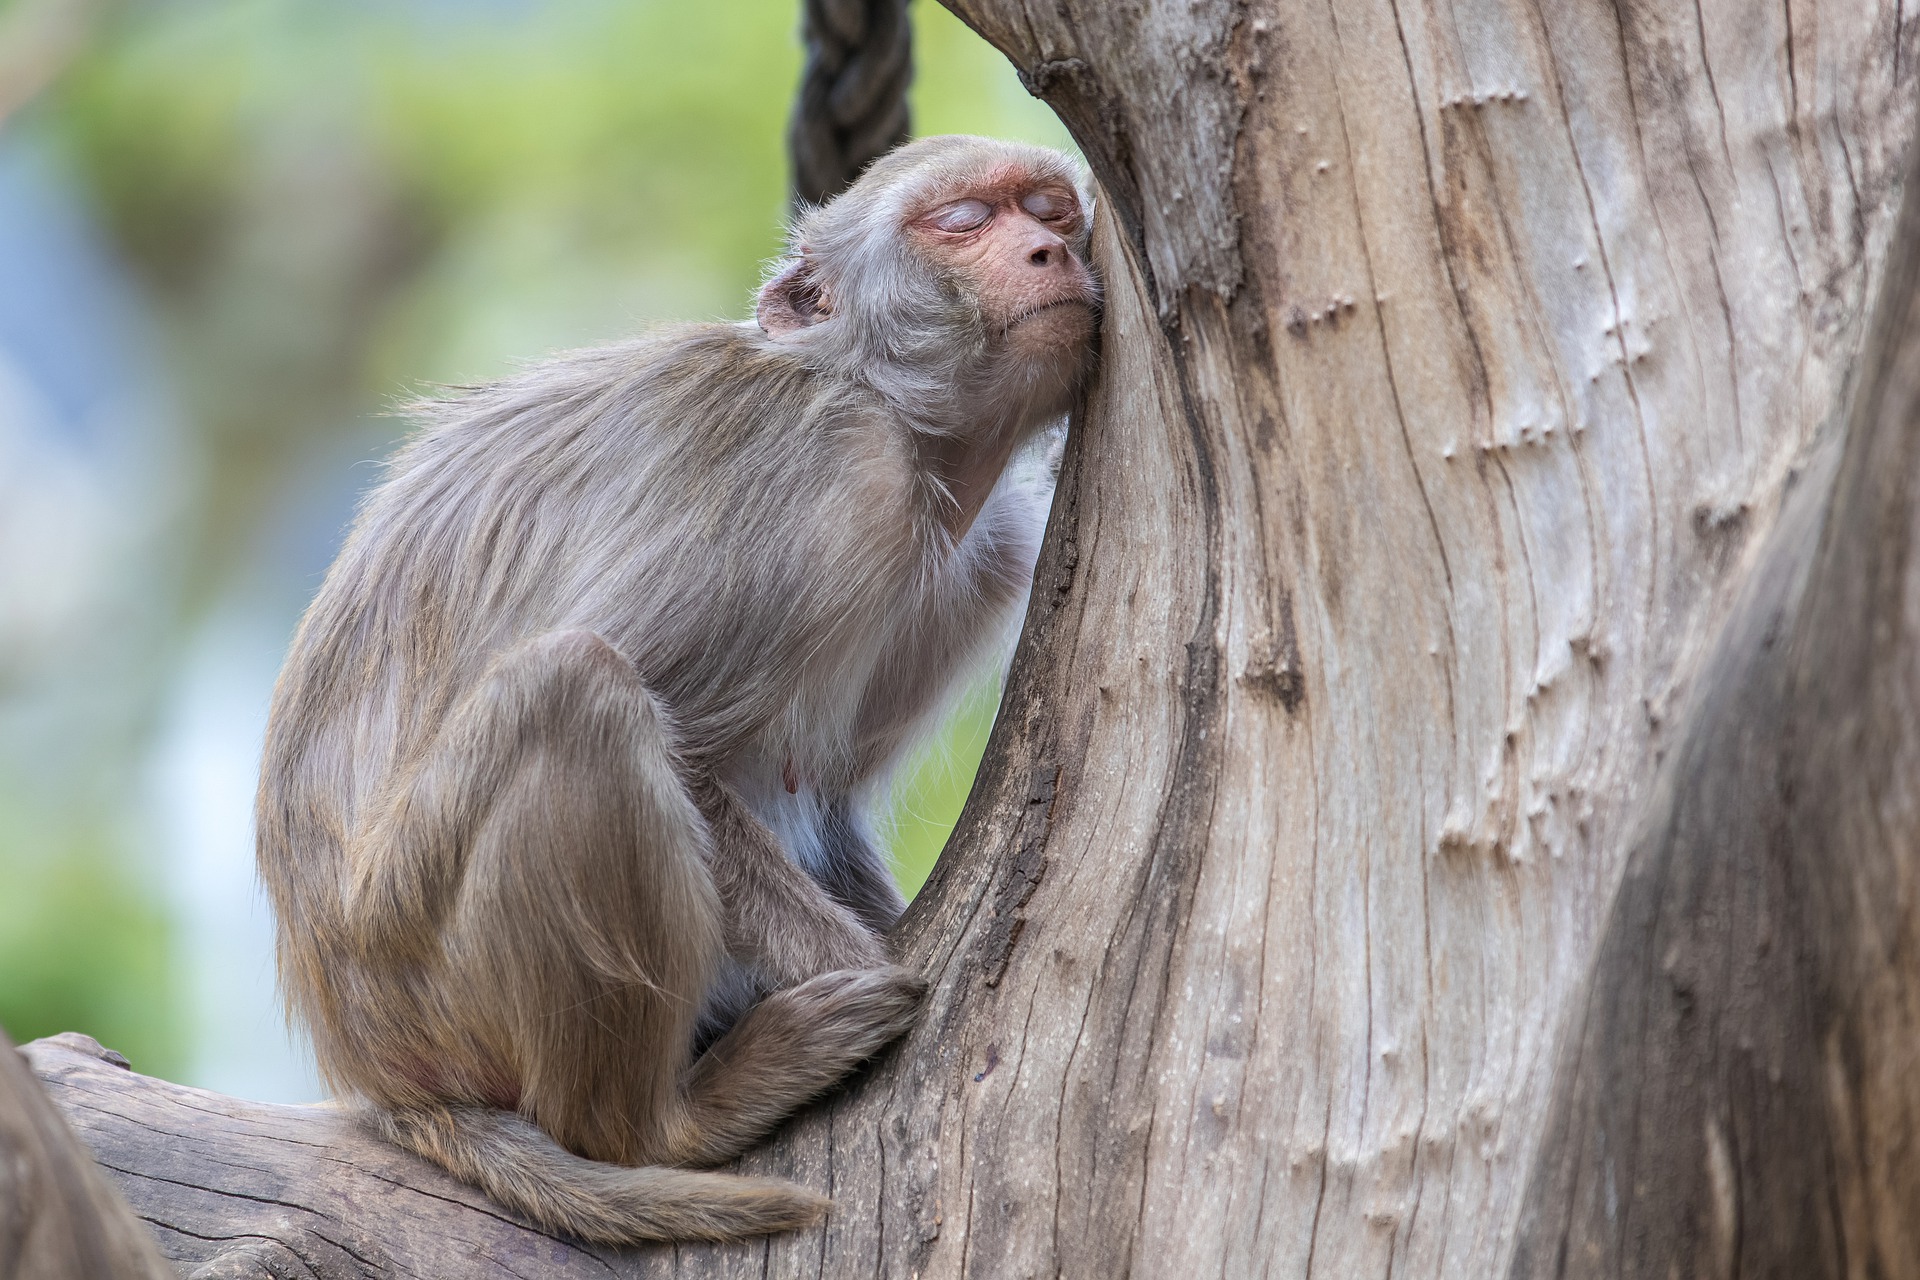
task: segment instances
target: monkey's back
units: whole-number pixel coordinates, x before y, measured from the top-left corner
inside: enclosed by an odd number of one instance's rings
[[[424,430],[393,458],[301,624],[275,692],[257,807],[259,865],[281,920],[281,977],[291,1002],[312,1026],[324,1069],[337,1080],[362,1046],[345,1042],[360,1002],[402,1009],[433,985],[413,983],[401,957],[373,964],[351,945],[343,910],[358,835],[381,796],[405,784],[449,717],[505,652],[549,631],[592,630],[626,658],[666,708],[688,765],[710,768],[772,735],[810,736],[817,756],[852,755],[849,687],[867,678],[899,613],[911,610],[923,560],[909,442],[895,419],[843,380],[817,378],[801,358],[743,327],[709,324],[562,357],[509,380],[421,408]],[[444,1011],[423,1004],[410,1011],[424,1032],[445,1023]]]

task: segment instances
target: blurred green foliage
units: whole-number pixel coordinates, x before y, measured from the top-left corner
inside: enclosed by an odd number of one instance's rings
[[[206,287],[257,221],[276,221],[274,191],[289,160],[310,171],[304,191],[325,189],[333,202],[377,201],[391,237],[416,242],[394,260],[417,275],[387,280],[403,330],[378,336],[364,382],[383,395],[397,382],[484,377],[559,343],[595,341],[648,320],[741,314],[763,262],[777,252],[785,201],[784,127],[800,65],[796,0],[735,0],[720,9],[655,2],[475,6],[483,21],[443,4],[380,6],[297,0],[133,6],[62,82],[52,124],[74,154],[130,260],[154,283],[183,293]],[[983,132],[1070,145],[1056,119],[1022,92],[1005,61],[937,4],[915,4],[917,75],[913,99],[917,132]]]
[[[164,898],[129,869],[112,835],[101,829],[46,832],[14,810],[0,809],[0,936],[0,1026],[18,1043],[65,1030],[81,1030],[128,1055],[144,1073],[170,1075],[182,1064],[184,1033],[170,980],[171,920]]]
[[[906,896],[913,897],[925,882],[952,829],[977,773],[997,710],[1000,688],[997,677],[980,681],[960,699],[941,731],[904,772],[894,791],[889,835],[896,879]]]
[[[743,316],[765,260],[778,253],[785,202],[784,128],[800,66],[797,0],[734,0],[722,6],[627,0],[516,3],[511,0],[176,0],[111,6],[87,47],[33,112],[6,125],[33,131],[62,158],[149,300],[190,437],[194,473],[168,556],[183,587],[157,651],[176,653],[207,610],[265,578],[281,593],[311,591],[312,578],[257,563],[291,494],[315,483],[310,469],[329,438],[376,453],[400,427],[382,411],[423,384],[480,380],[557,348],[611,338],[657,320]],[[157,860],[137,816],[36,798],[35,809],[0,810],[0,1021],[18,1039],[58,1029],[85,1029],[163,1073],[182,1051],[168,978],[168,904],[146,886]],[[915,0],[916,132],[979,132],[1070,145],[1056,119],[1024,93],[1004,60],[931,0]],[[901,882],[911,893],[925,878],[970,784],[994,711],[991,687],[973,694],[900,789],[894,828]],[[365,468],[334,483],[365,484]]]

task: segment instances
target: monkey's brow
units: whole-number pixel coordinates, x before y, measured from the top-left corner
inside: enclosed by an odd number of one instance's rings
[[[1002,165],[975,179],[934,184],[919,198],[910,203],[907,214],[909,222],[956,200],[972,198],[995,204],[1006,203],[1036,191],[1048,191],[1063,195],[1079,206],[1079,192],[1072,183],[1059,175],[1016,165]]]

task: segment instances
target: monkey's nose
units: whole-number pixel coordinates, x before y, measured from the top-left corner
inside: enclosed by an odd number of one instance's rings
[[[1050,268],[1062,262],[1066,252],[1066,242],[1059,234],[1035,220],[1029,220],[1019,230],[1025,238],[1025,257],[1029,266],[1037,268]]]

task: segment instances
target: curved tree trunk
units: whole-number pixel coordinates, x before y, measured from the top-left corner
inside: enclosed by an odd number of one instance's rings
[[[1080,427],[1000,735],[951,853],[911,921],[914,952],[941,980],[926,1026],[865,1088],[805,1123],[762,1161],[833,1183],[841,1204],[824,1239],[771,1243],[773,1270],[841,1273],[880,1257],[880,1274],[1492,1275],[1509,1265],[1535,1161],[1637,1170],[1606,1147],[1612,1116],[1576,1116],[1543,1151],[1558,1056],[1665,754],[1682,744],[1695,675],[1775,529],[1790,469],[1845,403],[1912,133],[1911,39],[1893,5],[1244,5],[970,2],[957,5],[1073,127],[1109,197],[1107,365]],[[1673,1148],[1657,1189],[1752,1197],[1729,1271],[1841,1274],[1892,1227],[1886,1200],[1849,1202],[1846,1247],[1801,1270],[1779,1187],[1847,1182],[1758,1184],[1750,1167],[1829,1158],[1763,1128],[1740,1134],[1731,1192]],[[1673,929],[1714,929],[1752,884],[1726,876],[1656,929],[1623,917],[1608,944],[1638,965],[1599,971],[1610,992],[1657,978]],[[1895,1130],[1844,1135],[1913,1204],[1920,1171],[1886,1164],[1912,1137],[1920,1058],[1862,1052]],[[1623,1046],[1599,1064],[1618,1102],[1657,1078],[1694,1151],[1708,1094],[1681,1055],[1658,1078]],[[1820,995],[1872,1006],[1915,991],[1911,972],[1834,962]],[[1671,1226],[1618,1264],[1622,1274],[1700,1273]],[[1832,1050],[1801,1042],[1803,1094],[1772,1101],[1784,1113],[1829,1105]],[[1912,718],[1863,679],[1850,688],[1898,741]],[[1738,780],[1755,803],[1783,781],[1777,772]],[[1805,930],[1820,935],[1852,918],[1834,907]],[[1881,966],[1900,956],[1897,930],[1876,941]]]
[[[1822,435],[1700,678],[1689,716],[1631,857],[1582,1002],[1573,1008],[1552,1112],[1536,1164],[1512,1275],[1920,1276],[1920,749],[1920,385],[1920,171],[1908,170],[1906,199],[1850,417]]]
[[[1904,309],[1890,308],[1852,432],[1844,419],[1913,130],[1913,35],[1894,2],[1456,4],[953,0],[1073,127],[1106,193],[1097,240],[1110,294],[1102,371],[1075,431],[1023,643],[987,762],[953,843],[903,926],[905,952],[936,981],[923,1024],[867,1076],[741,1163],[833,1192],[826,1228],[743,1246],[646,1251],[610,1262],[619,1274],[944,1276],[1677,1274],[1920,1275],[1920,990],[1914,873],[1920,710],[1920,562],[1906,555],[1920,486]]]

